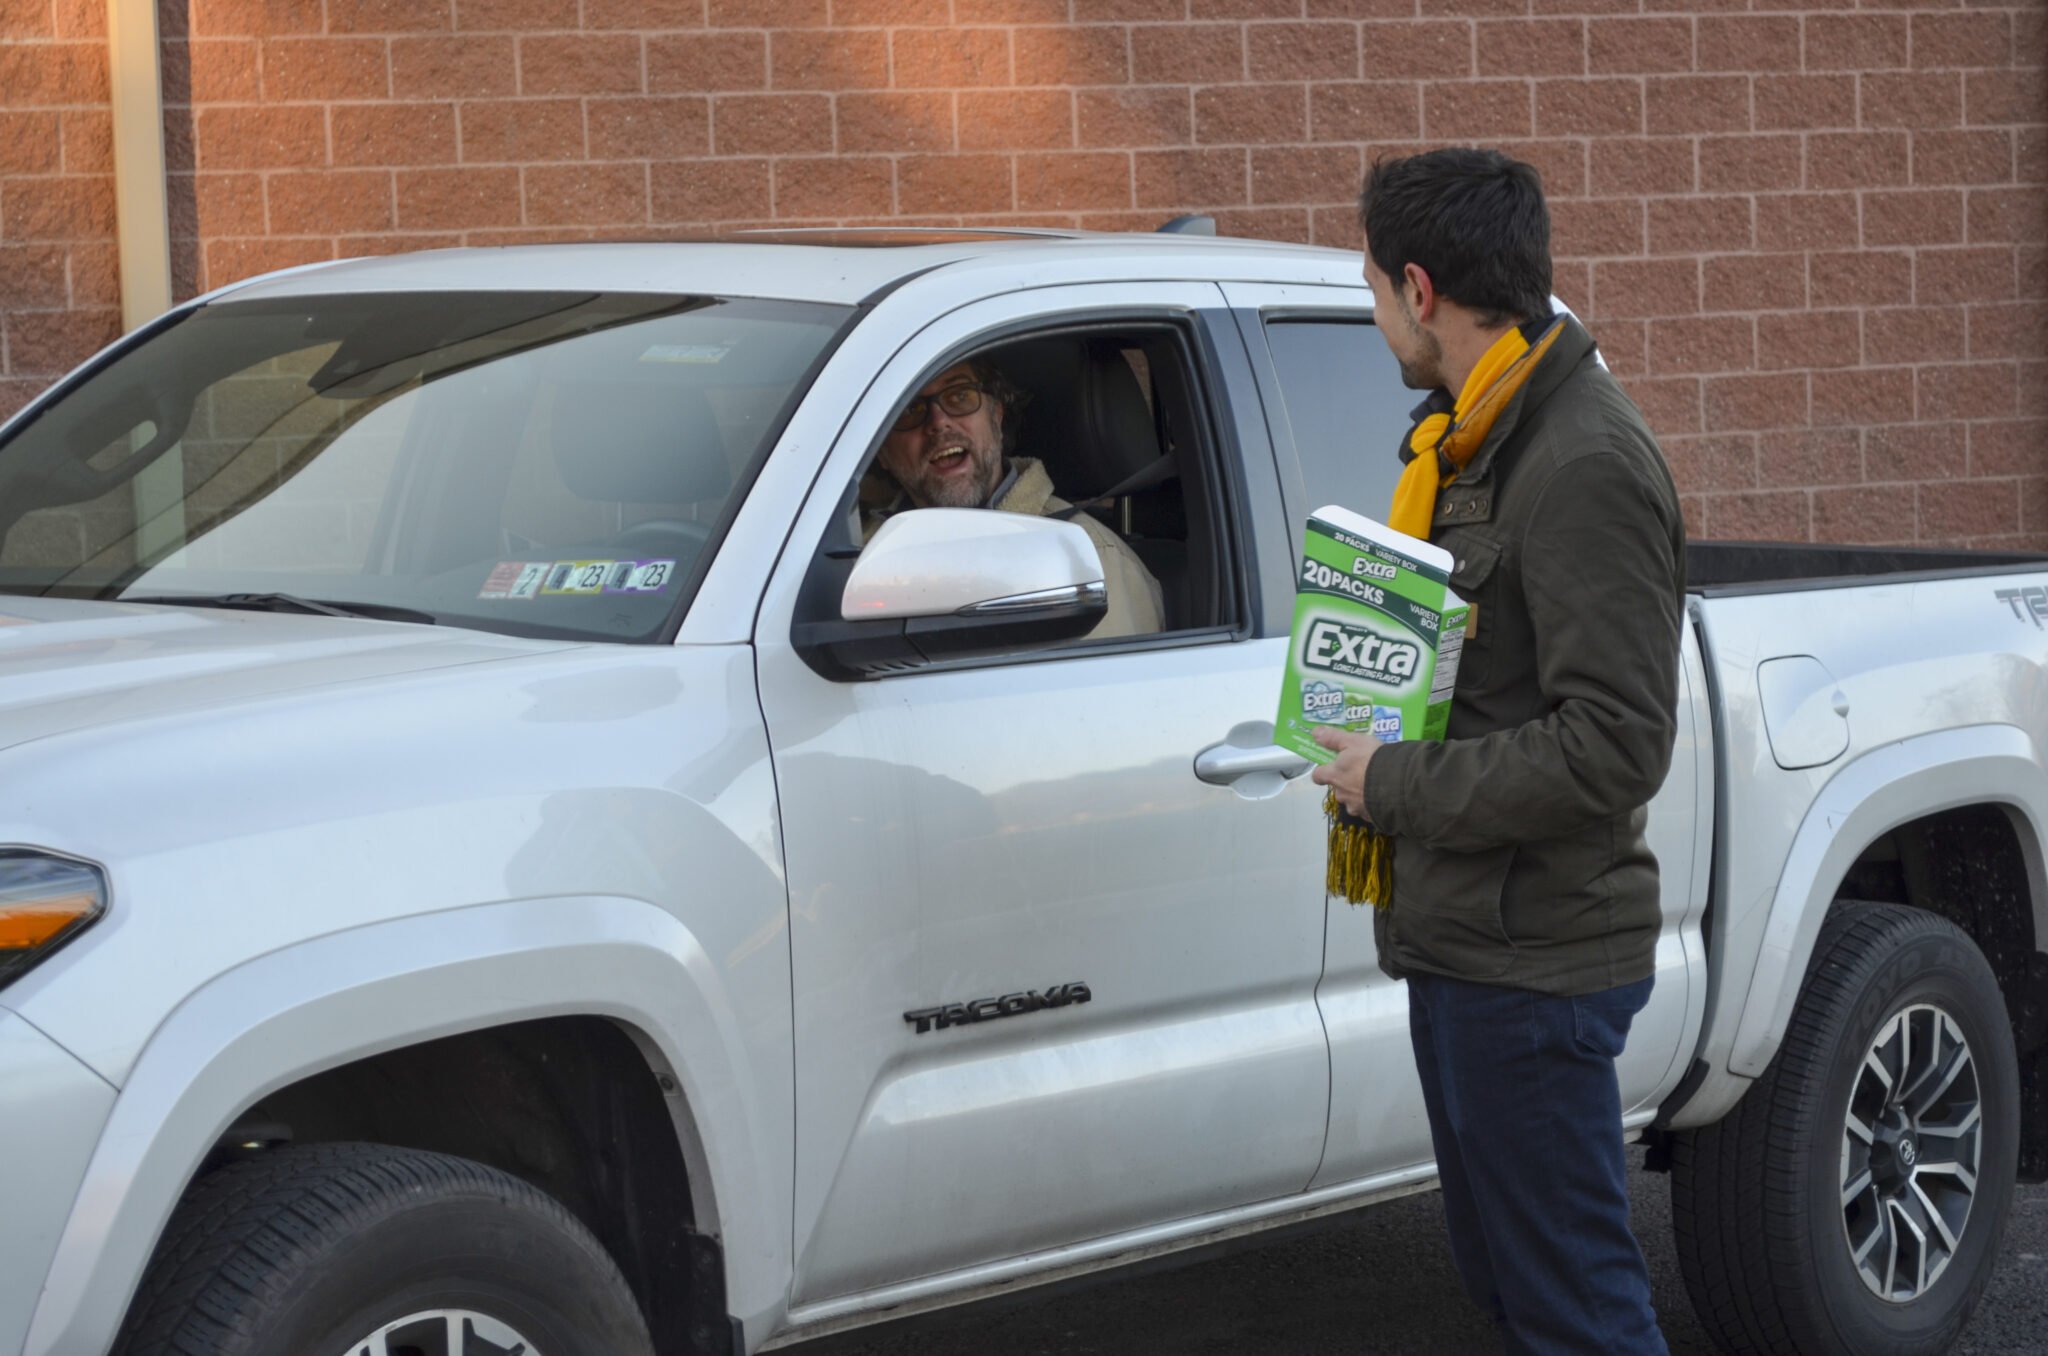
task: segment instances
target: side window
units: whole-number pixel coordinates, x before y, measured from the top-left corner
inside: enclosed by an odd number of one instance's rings
[[[1355,321],[1273,319],[1265,328],[1310,507],[1332,503],[1383,520],[1403,466],[1398,452],[1411,426],[1409,413],[1423,395],[1404,386],[1397,364],[1374,325],[1362,319]]]
[[[1231,628],[1241,614],[1240,589],[1210,413],[1197,378],[1191,335],[1168,323],[1117,325],[1113,322],[1001,340],[949,358],[901,394],[897,425],[885,432],[856,489],[860,533],[864,541],[893,513],[920,506],[980,507],[1064,517],[1081,525],[1096,542],[1111,594],[1109,618],[1076,647],[1091,647],[1159,634]],[[813,573],[816,585],[850,552],[828,540]],[[986,466],[975,465],[976,439],[994,439]],[[807,591],[820,609],[838,592],[829,586]],[[975,394],[944,398],[964,386]]]

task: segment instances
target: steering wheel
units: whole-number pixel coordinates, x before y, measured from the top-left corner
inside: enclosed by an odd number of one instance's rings
[[[660,551],[672,555],[679,561],[691,560],[700,553],[708,542],[710,527],[697,521],[670,519],[651,519],[631,526],[610,539],[608,549],[624,552],[641,552]]]

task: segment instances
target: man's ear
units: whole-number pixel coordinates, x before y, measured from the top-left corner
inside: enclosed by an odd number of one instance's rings
[[[1410,262],[1403,266],[1402,289],[1410,310],[1419,322],[1427,322],[1433,318],[1438,295],[1428,274],[1420,265]]]

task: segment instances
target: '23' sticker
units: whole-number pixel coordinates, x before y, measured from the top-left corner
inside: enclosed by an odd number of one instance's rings
[[[501,561],[493,568],[477,596],[486,599],[529,599],[538,595],[561,596],[586,596],[602,594],[660,594],[674,581],[677,563],[672,559],[649,560],[586,560],[542,562]]]

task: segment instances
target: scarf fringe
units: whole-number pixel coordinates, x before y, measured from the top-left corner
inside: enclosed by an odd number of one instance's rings
[[[1329,823],[1326,892],[1354,904],[1368,903],[1381,910],[1391,907],[1393,896],[1393,844],[1389,837],[1342,813],[1333,793],[1326,796],[1324,810]]]

